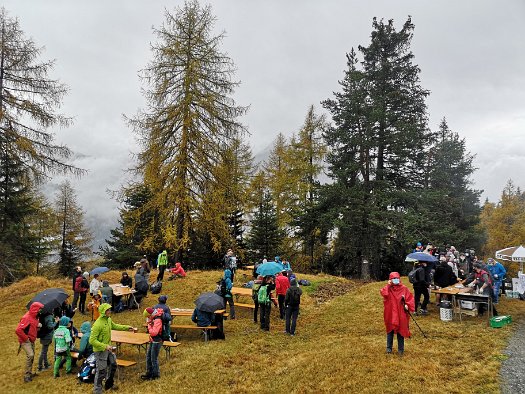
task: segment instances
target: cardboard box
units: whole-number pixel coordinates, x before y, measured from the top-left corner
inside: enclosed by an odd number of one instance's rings
[[[471,301],[467,301],[461,300],[460,302],[462,310],[463,309],[469,309],[471,310],[476,308],[476,303]]]

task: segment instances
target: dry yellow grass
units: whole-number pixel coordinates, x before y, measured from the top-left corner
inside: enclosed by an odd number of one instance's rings
[[[313,286],[305,289],[296,337],[283,335],[283,324],[273,312],[270,333],[261,332],[253,322],[249,310],[240,310],[238,319],[225,322],[226,341],[215,341],[205,344],[195,332],[183,333],[182,345],[172,351],[172,359],[168,363],[161,352],[161,379],[152,383],[142,382],[138,376],[145,370],[144,355],[139,366],[122,372],[119,393],[150,393],[255,392],[259,393],[318,392],[410,393],[499,393],[499,370],[503,357],[501,353],[514,325],[492,330],[479,318],[467,318],[462,322],[441,322],[436,308],[431,309],[431,315],[417,320],[429,338],[425,340],[411,322],[412,339],[406,341],[406,349],[404,358],[385,355],[385,335],[382,317],[382,301],[378,291],[385,283],[373,283],[354,287],[351,292],[320,304],[311,295],[320,282],[348,282],[340,277],[300,275],[312,281]],[[69,288],[69,281],[51,281],[41,278],[29,278],[8,288],[0,289],[0,296],[3,301],[0,319],[3,323],[0,338],[4,346],[0,363],[3,393],[73,393],[90,392],[92,385],[79,385],[74,377],[53,378],[50,370],[41,374],[30,384],[22,383],[24,355],[15,356],[18,346],[14,330],[28,300],[38,291],[46,287],[62,286]],[[195,297],[203,291],[212,290],[222,273],[193,271],[184,279],[165,282],[163,292],[169,296],[169,306],[192,309]],[[524,318],[521,301],[502,298],[499,307],[501,313],[511,314],[514,320]],[[115,322],[140,326],[143,320],[138,311],[115,314]],[[137,350],[123,345],[123,358],[137,360]],[[115,283],[120,273],[110,272],[104,276]],[[242,283],[243,277],[240,272],[236,278],[236,286]],[[153,304],[157,297],[150,295],[147,304]],[[75,323],[79,327],[82,320],[77,316]]]

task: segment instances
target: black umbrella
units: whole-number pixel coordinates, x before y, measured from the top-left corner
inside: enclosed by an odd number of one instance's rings
[[[203,293],[195,300],[196,308],[204,312],[215,312],[216,310],[225,309],[225,302],[223,297],[219,295],[212,292]]]
[[[27,305],[28,310],[33,302],[39,302],[44,305],[43,309],[45,313],[46,312],[52,313],[53,309],[61,306],[68,296],[68,295],[63,288],[49,288],[37,294],[31,299]]]

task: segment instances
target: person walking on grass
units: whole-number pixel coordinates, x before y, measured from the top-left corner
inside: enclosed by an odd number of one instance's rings
[[[164,273],[167,267],[168,261],[168,257],[167,252],[168,251],[164,250],[158,255],[157,260],[157,264],[159,272],[158,271],[157,281],[162,281],[164,276]]]
[[[284,321],[285,315],[285,296],[287,291],[290,286],[290,283],[287,277],[287,271],[282,272],[277,274],[275,281],[275,290],[278,300],[279,311],[280,319]]]
[[[302,289],[298,285],[295,278],[290,281],[290,286],[287,290],[284,302],[286,306],[286,310],[285,317],[286,315],[285,326],[285,332],[293,337],[295,335],[296,323],[299,312],[300,303],[300,299],[302,294]]]
[[[69,328],[70,323],[71,325],[71,319],[66,316],[62,316],[59,322],[59,326],[54,332],[53,336],[55,343],[55,351],[54,374],[54,378],[58,378],[61,363],[65,358],[66,370],[66,374],[71,374],[71,368],[72,360],[71,356],[70,351],[72,340],[71,334]]]
[[[134,332],[138,329],[128,325],[122,325],[114,323],[111,318],[111,305],[104,303],[99,306],[100,317],[95,322],[92,327],[89,342],[92,345],[96,360],[96,373],[94,382],[93,393],[98,394],[102,393],[102,381],[106,379],[104,387],[107,390],[113,387],[114,383],[114,374],[117,368],[116,361],[116,357],[113,352],[114,348],[111,345],[111,331],[116,330],[123,331],[128,330]]]
[[[380,290],[380,294],[382,295],[384,304],[384,320],[387,336],[386,354],[392,354],[394,333],[397,335],[398,349],[398,353],[401,357],[404,353],[404,338],[411,336],[409,329],[409,313],[415,311],[415,303],[413,295],[408,288],[401,283],[399,272],[390,272],[389,279],[387,285]]]
[[[228,303],[230,307],[230,319],[233,320],[235,319],[235,309],[233,297],[231,291],[231,290],[233,286],[232,277],[232,273],[229,269],[225,269],[224,271],[224,275],[223,279],[225,283],[226,287],[226,293],[223,295],[225,299],[225,303]]]
[[[31,381],[35,375],[32,371],[34,358],[35,343],[37,336],[37,332],[41,325],[39,321],[39,315],[44,305],[39,302],[33,302],[30,307],[28,312],[25,313],[21,319],[15,331],[19,342],[19,348],[18,353],[22,348],[26,354],[26,365],[24,378],[24,382],[27,383]]]
[[[265,331],[270,331],[270,322],[271,306],[272,302],[277,307],[277,303],[272,296],[272,292],[275,288],[275,285],[273,275],[264,277],[258,292],[258,301],[260,309],[260,328]]]
[[[58,317],[55,321],[53,314],[49,312],[45,312],[40,314],[39,319],[41,326],[38,332],[37,336],[40,340],[41,348],[41,352],[38,361],[38,372],[46,370],[50,368],[50,365],[48,359],[48,352],[49,346],[53,340],[53,334]]]

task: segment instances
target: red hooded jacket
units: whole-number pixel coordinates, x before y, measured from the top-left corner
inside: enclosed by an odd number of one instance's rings
[[[35,342],[37,335],[39,319],[38,318],[38,312],[42,309],[44,305],[39,302],[35,302],[31,304],[28,312],[25,313],[21,319],[15,331],[18,337],[19,343],[23,343],[28,340],[33,343]]]
[[[290,287],[290,283],[287,277],[281,274],[276,277],[275,284],[275,290],[277,295],[286,295],[286,293],[289,287]]]
[[[400,282],[398,285],[388,284],[380,290],[384,303],[384,321],[387,333],[393,331],[400,334],[404,337],[410,337],[411,335],[409,329],[409,315],[404,308],[404,302],[407,305],[410,312],[415,312],[415,303],[414,298],[409,289]],[[400,278],[399,272],[392,272],[389,277],[389,279]]]
[[[148,333],[150,334],[150,342],[162,342],[162,338],[163,322],[162,320],[163,310],[157,307],[153,312],[148,319],[147,326]]]

